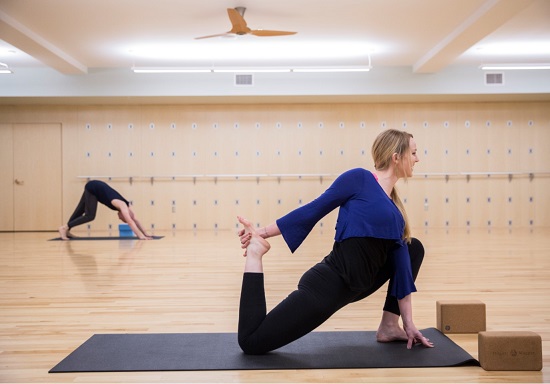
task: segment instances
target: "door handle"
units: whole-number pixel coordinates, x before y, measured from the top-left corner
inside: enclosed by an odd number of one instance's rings
[[[15,179],[15,184],[18,185],[24,185],[24,181],[23,180]]]

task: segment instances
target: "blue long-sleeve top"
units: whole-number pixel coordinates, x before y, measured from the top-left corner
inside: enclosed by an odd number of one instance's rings
[[[319,220],[339,206],[339,211],[336,226],[335,242],[341,242],[350,238],[360,238],[367,237],[380,239],[393,240],[395,244],[388,256],[394,268],[394,274],[391,295],[401,299],[411,293],[416,291],[413,278],[407,244],[403,238],[405,222],[399,210],[381,187],[373,174],[367,170],[360,168],[356,168],[348,171],[339,176],[327,190],[315,200],[291,212],[275,221],[292,253],[300,246]]]

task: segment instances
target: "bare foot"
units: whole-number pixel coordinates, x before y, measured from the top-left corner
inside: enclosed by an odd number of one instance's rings
[[[386,343],[396,341],[407,341],[408,339],[406,332],[399,326],[395,327],[386,327],[380,326],[376,334],[377,341],[382,343]]]
[[[267,241],[257,234],[255,229],[250,221],[240,216],[237,217],[244,228],[239,234],[241,238],[241,243],[246,247],[246,251],[244,256],[250,256],[254,258],[260,258],[269,251],[270,245]]]
[[[69,231],[66,225],[59,227],[58,231],[59,231],[60,236],[62,240],[69,240]]]
[[[256,233],[254,231],[250,240],[250,243],[247,248],[247,257],[262,258],[264,254],[268,252],[271,246],[268,242]]]
[[[239,216],[238,217],[239,222],[244,226],[243,230],[238,233],[241,238],[241,243],[246,249],[244,255],[246,257],[245,268],[245,272],[263,273],[262,256],[269,251],[270,245],[267,241],[257,234],[252,224],[247,220]]]

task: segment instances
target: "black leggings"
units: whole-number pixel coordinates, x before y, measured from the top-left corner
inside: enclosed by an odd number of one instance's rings
[[[96,196],[89,192],[85,190],[74,212],[71,216],[69,220],[67,225],[69,230],[74,227],[94,220],[95,219],[98,203]]]
[[[365,298],[375,292],[392,277],[393,272],[390,262],[386,263],[378,273],[372,285],[367,291],[359,292],[350,290],[341,277],[326,263],[321,262],[315,265],[302,276],[298,284],[298,289],[293,292],[267,314],[263,273],[244,273],[242,287],[239,312],[238,343],[245,354],[263,354],[281,347],[307,334],[319,326],[340,309],[348,304]],[[416,280],[424,255],[424,249],[420,241],[413,238],[409,248],[413,276]],[[400,315],[397,299],[387,293],[384,310]]]

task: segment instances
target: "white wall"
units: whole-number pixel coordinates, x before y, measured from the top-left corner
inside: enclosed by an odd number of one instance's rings
[[[436,74],[414,74],[409,67],[379,68],[375,66],[371,72],[353,73],[255,73],[253,86],[235,86],[233,73],[157,74],[134,74],[128,67],[117,70],[95,70],[86,75],[63,75],[51,69],[19,69],[13,75],[0,75],[0,102],[6,105],[17,100],[9,98],[108,97],[220,97],[243,96],[278,96],[282,97],[311,96],[339,96],[372,97],[382,100],[386,97],[395,95],[421,97],[429,97],[436,102],[438,97],[464,96],[467,101],[484,95],[492,96],[507,95],[525,96],[534,95],[542,95],[547,98],[550,93],[550,71],[505,71],[504,76],[504,85],[485,85],[485,72],[478,69],[463,69],[450,67]]]

